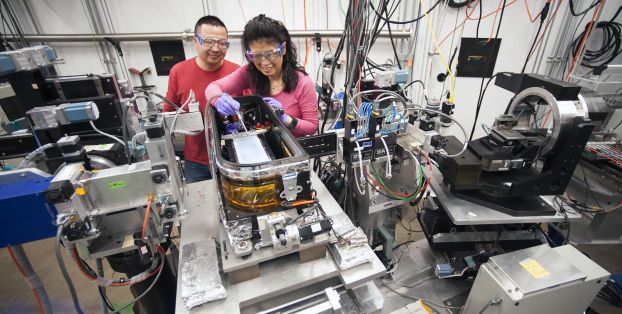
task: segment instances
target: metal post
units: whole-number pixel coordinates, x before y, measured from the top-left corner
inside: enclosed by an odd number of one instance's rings
[[[95,34],[24,34],[25,41],[34,42],[81,42],[104,41],[108,38],[117,41],[141,41],[164,40],[179,40],[192,41],[195,35],[191,32],[173,32],[169,33],[121,33],[113,34],[109,33]],[[291,30],[290,35],[294,38],[315,38],[315,33],[319,33],[322,38],[340,38],[343,34],[343,30]],[[397,30],[393,32],[393,38],[408,38],[410,35],[410,29],[404,30]],[[242,37],[242,31],[228,31],[229,38],[238,39]],[[389,31],[382,31],[378,36],[382,38],[389,38]],[[6,41],[16,41],[16,39],[9,37]]]

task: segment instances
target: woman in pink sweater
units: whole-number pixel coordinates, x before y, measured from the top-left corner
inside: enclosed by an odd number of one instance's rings
[[[245,89],[250,89],[253,94],[265,95],[264,101],[274,107],[283,108],[285,113],[280,120],[291,130],[294,136],[298,137],[314,134],[318,127],[318,118],[317,97],[312,80],[297,62],[297,52],[292,42],[288,31],[283,24],[262,14],[252,19],[246,24],[242,37],[242,42],[249,64],[241,67],[229,75],[210,84],[205,90],[206,100],[215,95],[224,94],[212,103],[221,115],[234,115],[241,105],[228,94],[241,92]]]

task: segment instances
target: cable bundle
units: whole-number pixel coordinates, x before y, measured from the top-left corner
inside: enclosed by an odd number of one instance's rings
[[[582,65],[593,70],[594,74],[599,75],[602,71],[606,69],[607,65],[615,59],[622,51],[622,24],[618,23],[614,21],[622,8],[621,6],[610,21],[602,21],[597,23],[595,28],[602,31],[603,37],[600,47],[594,50],[586,49],[581,64]],[[573,54],[577,54],[581,48],[581,40],[589,30],[591,23],[588,23],[582,33],[580,33],[572,43],[572,48]]]

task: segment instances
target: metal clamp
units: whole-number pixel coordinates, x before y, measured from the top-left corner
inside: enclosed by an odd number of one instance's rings
[[[291,174],[283,175],[282,178],[284,190],[280,194],[280,198],[284,198],[288,201],[294,201],[296,198],[298,193],[302,192],[302,187],[299,185],[297,185],[297,179],[298,173],[293,173]]]

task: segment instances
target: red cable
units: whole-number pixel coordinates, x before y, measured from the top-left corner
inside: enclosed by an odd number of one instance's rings
[[[592,19],[589,25],[588,29],[583,37],[582,41],[574,56],[570,67],[566,77],[566,80],[568,80],[577,61],[577,59],[583,49],[587,39],[589,36],[593,27],[596,18],[602,6],[604,0],[600,0],[598,6],[594,12]]]
[[[11,258],[21,274],[25,281],[27,276],[25,271],[19,263],[11,247],[12,246],[7,246],[8,251]],[[39,293],[37,292],[35,288],[31,288],[32,291],[34,295],[38,306],[39,312],[43,314],[44,312],[42,302]]]
[[[551,113],[551,110],[549,110],[545,117],[545,118],[542,124],[541,123],[541,127],[545,127],[549,117]]]

